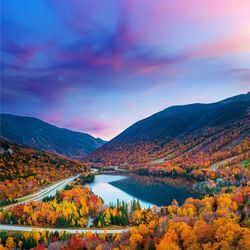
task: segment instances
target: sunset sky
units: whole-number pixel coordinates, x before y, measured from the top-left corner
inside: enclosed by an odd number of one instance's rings
[[[171,105],[199,102],[211,102],[242,93],[247,93],[250,89],[250,0],[158,0],[88,0],[1,0],[1,113],[33,116],[59,126],[88,133],[106,140],[110,139],[135,122]]]

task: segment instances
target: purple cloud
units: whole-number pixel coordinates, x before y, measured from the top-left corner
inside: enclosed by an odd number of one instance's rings
[[[243,92],[248,88],[249,76],[249,47],[250,39],[248,10],[250,6],[246,0],[239,3],[232,0],[206,1],[191,0],[187,5],[181,1],[171,1],[159,0],[155,1],[141,0],[135,1],[131,0],[119,1],[107,0],[103,1],[61,0],[25,2],[4,0],[2,9],[1,68],[1,102],[3,112],[34,115],[56,124],[110,138],[133,122],[169,105],[191,100],[185,97],[189,92],[193,101],[198,101],[193,97],[205,95],[204,100],[212,99],[215,91],[221,93],[220,98]]]
[[[103,122],[101,121],[88,118],[79,117],[74,119],[68,123],[64,124],[64,126],[79,131],[84,131],[90,133],[101,133],[105,131],[109,126],[110,125],[105,122]]]

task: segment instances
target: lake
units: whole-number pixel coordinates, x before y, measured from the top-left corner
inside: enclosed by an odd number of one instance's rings
[[[146,176],[130,175],[126,176],[118,175],[96,175],[94,181],[88,185],[96,195],[100,196],[104,201],[107,206],[111,203],[115,204],[118,198],[121,201],[129,202],[135,198],[139,200],[142,208],[147,208],[150,206],[162,206],[171,204],[172,200],[176,199],[181,205],[187,197],[192,197],[197,199],[198,195],[192,192],[191,187],[192,187],[192,183],[182,179],[162,178],[150,177]]]

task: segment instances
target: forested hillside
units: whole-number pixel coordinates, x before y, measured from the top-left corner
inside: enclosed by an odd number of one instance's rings
[[[148,166],[155,167],[160,164],[162,166],[175,165],[181,168],[188,168],[207,167],[215,162],[229,157],[246,153],[249,149],[249,121],[250,94],[248,93],[223,100],[219,102],[210,104],[195,104],[180,106],[174,106],[166,109],[134,124],[112,140],[88,156],[87,159],[94,165],[118,165],[125,168],[137,168],[143,166]]]
[[[59,180],[64,179],[70,176],[86,172],[88,169],[87,165],[70,159],[53,154],[32,149],[17,145],[1,139],[0,150],[0,202],[10,202],[15,199],[34,192]]]

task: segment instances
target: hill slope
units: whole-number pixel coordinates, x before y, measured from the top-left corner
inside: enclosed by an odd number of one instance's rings
[[[106,142],[101,139],[95,138],[88,134],[77,132],[62,128],[59,128],[36,118],[30,117],[19,116],[7,114],[0,114],[1,133],[1,137],[22,145],[42,150],[49,151],[64,155],[69,157],[76,158],[80,158],[93,151],[97,148],[101,146]]]
[[[241,95],[229,98],[222,101],[210,104],[194,104],[170,107],[164,110],[138,122],[131,126],[109,142],[88,156],[88,159],[93,162],[102,162],[106,164],[112,164],[135,163],[158,159],[160,155],[166,157],[173,157],[171,154],[181,151],[186,151],[191,150],[194,146],[207,140],[212,136],[217,140],[221,136],[214,136],[220,132],[223,137],[226,130],[229,134],[237,128],[243,126],[240,121],[244,121],[244,129],[240,132],[245,133],[242,138],[244,139],[249,126],[248,114],[250,105],[250,94]]]
[[[89,171],[88,167],[86,164],[51,153],[24,147],[0,138],[0,202],[5,201],[7,202],[17,198],[34,192],[57,181]]]

